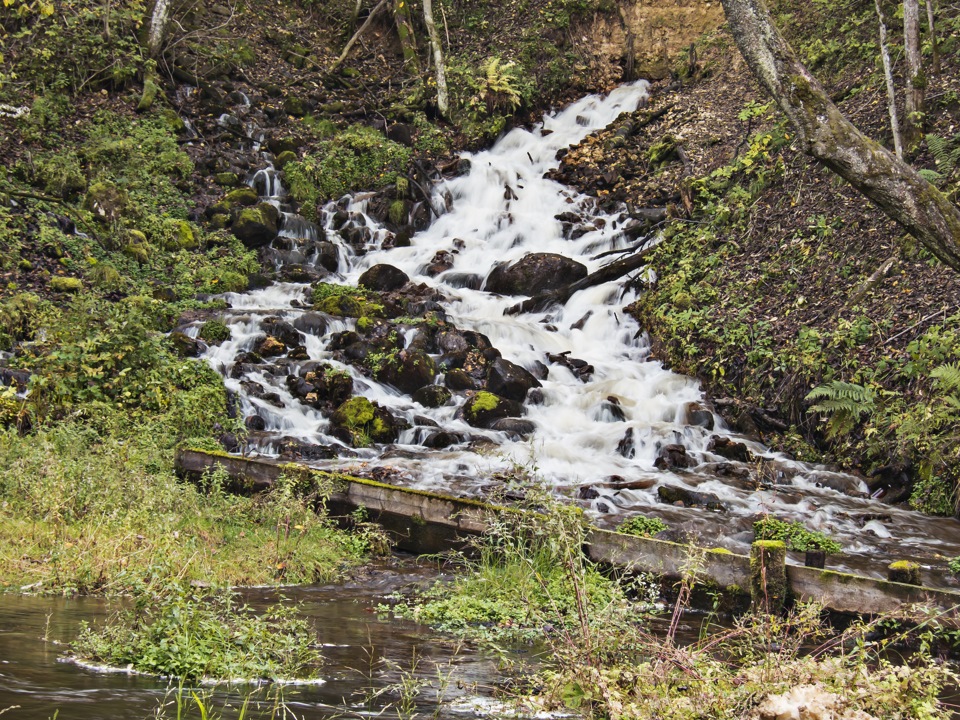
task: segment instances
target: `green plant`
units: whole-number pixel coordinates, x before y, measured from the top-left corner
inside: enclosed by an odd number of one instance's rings
[[[768,541],[780,541],[785,543],[788,549],[797,551],[820,550],[828,554],[838,554],[842,549],[841,545],[823,533],[809,530],[799,521],[783,521],[767,516],[754,523],[754,532],[757,540]]]
[[[626,520],[617,527],[617,532],[624,534],[633,535],[640,537],[651,537],[664,530],[668,527],[664,521],[659,518],[641,515],[637,515]]]
[[[206,680],[252,682],[263,680],[277,681],[318,678],[322,659],[307,621],[298,615],[296,608],[277,604],[258,614],[238,601],[235,591],[196,588],[182,583],[171,582],[163,585],[146,585],[135,590],[133,608],[119,610],[100,628],[84,624],[72,648],[77,658],[116,667],[129,667],[146,674],[180,678],[186,681]]]
[[[827,416],[825,427],[827,438],[834,438],[851,432],[863,415],[869,415],[874,411],[876,394],[873,389],[852,383],[836,380],[817,387],[808,393],[805,399],[809,401],[818,401],[809,408],[808,413],[819,413]]]

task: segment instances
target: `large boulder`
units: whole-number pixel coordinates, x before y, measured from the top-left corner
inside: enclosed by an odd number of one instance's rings
[[[489,391],[499,396],[520,402],[524,401],[529,390],[536,387],[541,387],[541,383],[527,370],[516,364],[502,358],[497,358],[489,366],[486,386]]]
[[[278,339],[286,345],[290,347],[295,347],[301,344],[300,332],[291,324],[276,316],[267,316],[261,323],[261,330],[270,336]]]
[[[279,212],[276,207],[268,203],[260,203],[253,207],[248,207],[239,212],[231,227],[233,234],[249,248],[258,248],[268,244],[277,237],[279,226]]]
[[[523,416],[525,410],[520,402],[501,397],[489,392],[481,391],[469,398],[460,409],[459,414],[467,423],[475,427],[490,428],[500,419]]]
[[[560,288],[587,276],[587,268],[583,264],[558,254],[550,253],[532,253],[511,264],[499,265],[492,270],[485,283],[484,290],[507,295],[534,295],[542,292]]]
[[[395,442],[398,437],[401,423],[385,409],[361,396],[356,396],[343,403],[331,416],[332,430],[336,436],[356,447],[364,447],[372,442],[383,443]]]
[[[401,270],[389,264],[379,264],[370,268],[362,274],[358,280],[358,286],[363,288],[380,292],[388,292],[399,289],[409,281],[409,276]]]

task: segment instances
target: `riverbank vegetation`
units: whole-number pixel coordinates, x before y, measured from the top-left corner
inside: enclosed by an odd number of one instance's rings
[[[815,604],[796,605],[785,616],[749,613],[721,623],[717,615],[692,612],[689,605],[702,551],[692,546],[684,579],[667,593],[676,598],[672,605],[659,604],[660,587],[654,577],[611,576],[586,560],[580,550],[585,539],[583,518],[574,509],[535,502],[537,515],[506,514],[479,543],[474,559],[456,558],[458,570],[453,578],[384,610],[399,613],[496,649],[509,642],[530,643],[538,653],[535,666],[513,666],[517,680],[506,684],[510,696],[525,709],[574,711],[586,718],[660,718],[672,720],[794,717],[799,707],[831,717],[921,719],[947,716],[948,708],[937,696],[957,679],[951,667],[930,653],[937,619],[927,623],[921,614],[906,624],[884,619],[854,623],[841,632],[827,624],[822,609]]]

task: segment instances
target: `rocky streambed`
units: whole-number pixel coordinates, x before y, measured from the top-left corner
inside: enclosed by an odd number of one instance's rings
[[[831,566],[878,574],[890,558],[914,558],[931,565],[960,553],[960,524],[931,518],[873,501],[858,477],[798,463],[731,432],[704,399],[696,383],[651,361],[649,338],[623,310],[651,278],[643,263],[643,249],[658,241],[645,213],[578,193],[548,178],[566,149],[645,101],[646,84],[625,85],[606,97],[589,96],[529,129],[514,129],[489,150],[462,156],[454,176],[438,179],[418,203],[395,203],[384,193],[347,196],[318,208],[316,224],[297,212],[284,187],[280,147],[264,143],[252,109],[221,122],[240,126],[261,166],[247,174],[247,187],[232,191],[206,214],[260,251],[269,279],[249,293],[226,293],[227,311],[184,316],[176,337],[186,352],[203,357],[223,375],[247,434],[223,437],[227,449],[341,468],[386,482],[482,497],[523,492],[536,479],[587,508],[603,527],[640,513],[659,515],[669,524],[664,536],[744,551],[753,537],[753,522],[766,514],[798,521],[836,536],[845,551]]]

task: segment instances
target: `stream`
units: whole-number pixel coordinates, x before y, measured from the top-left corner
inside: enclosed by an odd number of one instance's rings
[[[442,718],[477,717],[498,707],[491,698],[492,686],[500,676],[495,658],[460,647],[456,641],[404,620],[378,615],[375,608],[390,594],[410,584],[436,578],[436,571],[394,559],[369,567],[367,575],[347,584],[242,590],[242,599],[255,608],[277,601],[278,595],[298,604],[316,630],[325,660],[323,683],[282,687],[283,708],[275,714],[276,689],[254,693],[247,717],[295,717],[300,719],[372,716],[397,717],[401,696],[393,688],[406,681],[422,684],[408,713],[415,711],[422,717],[431,717],[442,708]],[[0,714],[10,718],[57,718],[61,720],[133,720],[155,716],[159,707],[166,706],[165,717],[176,717],[175,690],[164,680],[120,672],[100,672],[65,661],[65,645],[75,638],[81,622],[102,623],[112,608],[101,598],[62,598],[4,595],[0,600]],[[238,685],[183,689],[187,705],[192,706],[190,691],[196,691],[222,718],[236,718],[253,686]],[[199,717],[195,707],[183,717]]]
[[[622,279],[579,290],[562,305],[544,311],[504,314],[526,296],[519,293],[486,291],[495,274],[532,254],[578,261],[589,274],[621,256],[637,242],[628,210],[605,214],[595,201],[543,176],[558,165],[557,154],[634,108],[648,95],[645,81],[624,85],[605,96],[588,96],[529,129],[512,129],[490,149],[463,156],[461,175],[436,181],[430,205],[436,218],[406,244],[373,216],[373,193],[343,198],[324,207],[316,224],[297,214],[245,101],[243,121],[263,167],[248,179],[262,199],[281,210],[281,234],[261,254],[280,276],[355,286],[364,273],[388,264],[408,277],[420,316],[391,325],[404,352],[425,352],[437,362],[435,384],[453,393],[435,408],[423,396],[378,380],[349,354],[359,346],[357,318],[326,315],[311,309],[311,282],[280,281],[245,293],[223,295],[229,308],[216,316],[230,327],[232,338],[203,348],[203,358],[223,375],[250,432],[243,453],[278,456],[407,486],[488,498],[498,484],[490,478],[534,478],[582,505],[600,527],[613,527],[637,512],[661,517],[669,526],[668,537],[747,553],[754,521],[766,513],[824,531],[843,543],[843,556],[831,557],[828,567],[880,576],[891,559],[918,559],[926,568],[926,582],[950,584],[941,559],[960,555],[960,524],[955,519],[932,518],[870,498],[861,479],[772,453],[758,443],[732,433],[706,403],[696,380],[672,372],[650,357],[650,343],[642,328],[625,313],[642,284]],[[393,441],[352,448],[331,423],[331,413],[298,389],[327,367],[349,374],[354,392],[374,402],[402,427]],[[514,416],[484,424],[469,422],[464,407],[476,390],[489,389],[494,364],[530,386]],[[288,333],[284,353],[267,358],[252,352],[265,337]],[[469,374],[471,358],[486,364],[487,386]],[[450,332],[430,332],[425,321],[440,318]],[[200,319],[182,325],[182,332],[197,337]],[[632,275],[655,283],[653,272],[641,267]]]

